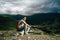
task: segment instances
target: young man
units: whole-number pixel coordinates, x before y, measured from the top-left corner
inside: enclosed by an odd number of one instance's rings
[[[30,25],[26,23],[26,17],[25,17],[18,22],[18,27],[17,31],[22,31],[26,34],[28,34],[29,31],[31,26]]]

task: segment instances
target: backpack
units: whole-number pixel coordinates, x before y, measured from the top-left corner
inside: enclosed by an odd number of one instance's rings
[[[16,30],[18,27],[18,22],[20,21],[16,20]]]

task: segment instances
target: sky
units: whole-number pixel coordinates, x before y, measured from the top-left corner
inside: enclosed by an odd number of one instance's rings
[[[0,14],[4,14],[17,15],[17,14],[24,15],[28,15],[26,16],[38,13],[50,13],[51,12],[56,13],[60,13],[60,0],[0,0]]]

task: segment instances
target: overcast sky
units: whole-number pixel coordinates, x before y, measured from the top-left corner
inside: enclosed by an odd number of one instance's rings
[[[17,14],[26,15],[31,15],[37,13],[46,13],[53,12],[60,13],[60,0],[0,0],[0,14],[9,14],[13,15],[11,14],[15,15]]]

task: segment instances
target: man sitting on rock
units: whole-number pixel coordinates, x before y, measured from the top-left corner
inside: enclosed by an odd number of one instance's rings
[[[23,36],[23,34],[27,34],[27,36],[31,26],[30,25],[26,23],[26,17],[25,17],[19,21],[18,24],[18,29],[17,27],[18,34],[22,34],[20,35]],[[19,33],[19,32],[20,32],[21,33]]]

